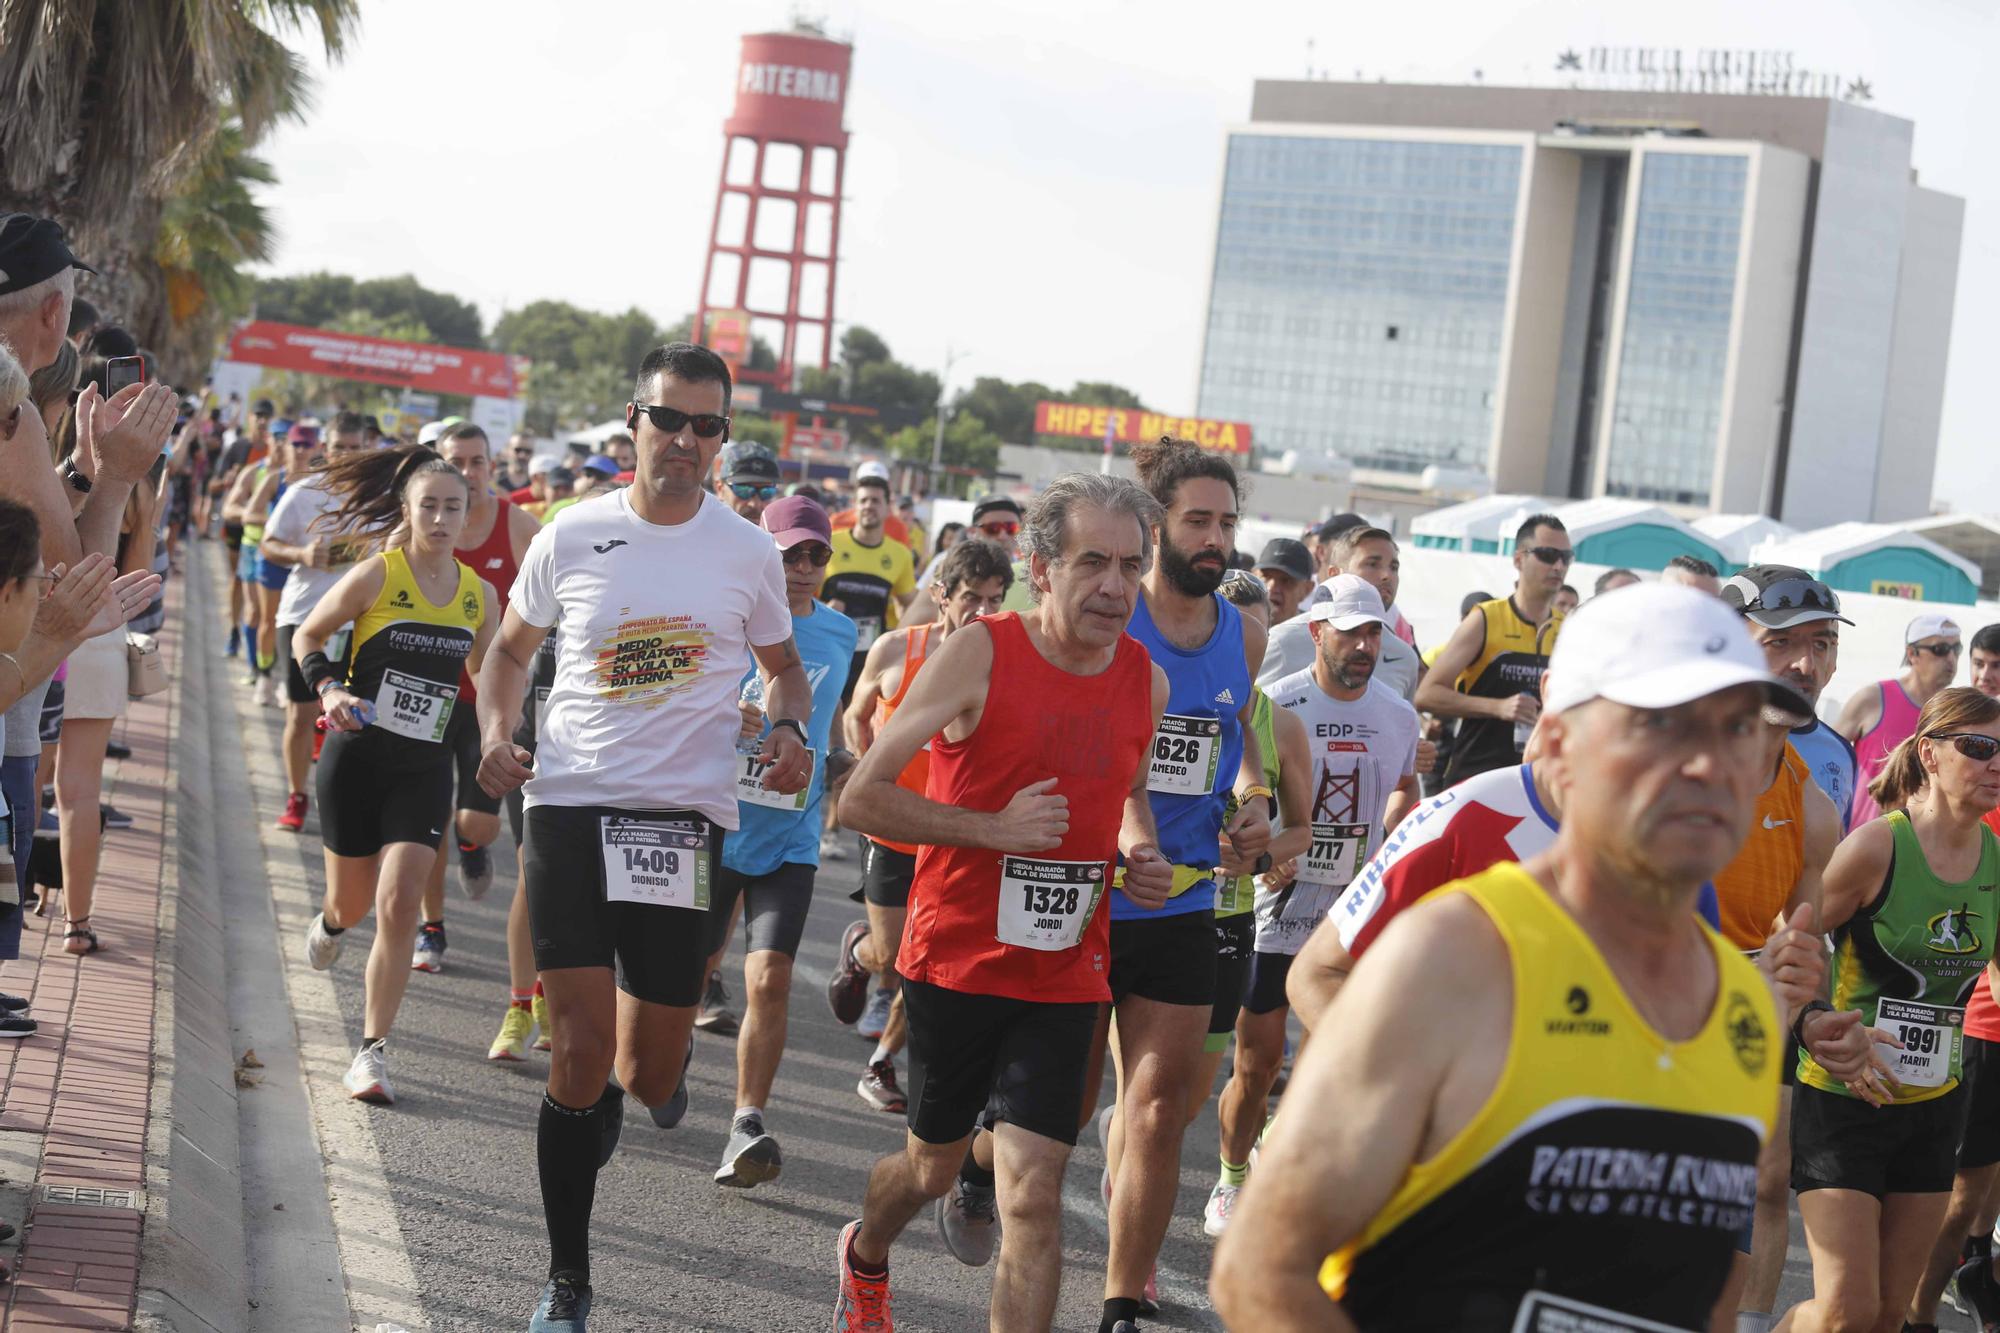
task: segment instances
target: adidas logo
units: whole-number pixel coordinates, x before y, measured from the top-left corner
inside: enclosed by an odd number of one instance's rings
[[[1236,707],[1236,702],[1230,689],[1226,687],[1215,695],[1213,702]]]

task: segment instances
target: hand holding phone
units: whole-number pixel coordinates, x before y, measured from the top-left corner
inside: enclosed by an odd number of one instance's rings
[[[115,357],[106,362],[105,397],[113,396],[128,386],[145,382],[145,370],[143,356]]]

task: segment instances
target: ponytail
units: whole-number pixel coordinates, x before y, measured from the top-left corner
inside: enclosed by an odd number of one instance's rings
[[[337,509],[324,520],[327,527],[349,537],[376,537],[388,535],[402,523],[403,495],[414,478],[431,473],[446,473],[464,482],[461,474],[429,446],[411,445],[350,454],[331,460],[322,473],[326,490],[341,501]]]
[[[1923,740],[1938,734],[1963,731],[2000,722],[2000,702],[1968,687],[1950,687],[1936,693],[1923,707],[1916,729],[1890,752],[1868,790],[1872,799],[1884,812],[1901,808],[1931,780],[1923,764],[1920,746]]]
[[[1923,734],[1920,730],[1899,743],[1884,760],[1882,767],[1867,789],[1876,806],[1885,812],[1903,808],[1911,797],[1927,783],[1928,775],[1923,768],[1920,751],[1920,739]]]

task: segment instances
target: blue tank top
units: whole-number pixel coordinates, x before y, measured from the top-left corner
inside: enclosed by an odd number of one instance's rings
[[[1832,802],[1840,818],[1843,834],[1849,830],[1852,804],[1857,785],[1857,760],[1853,745],[1823,721],[1816,720],[1810,729],[1791,731],[1789,741],[1803,760],[1815,782]]]
[[[1150,790],[1149,798],[1162,852],[1176,865],[1213,867],[1217,859],[1218,838],[1225,819],[1225,805],[1240,771],[1243,745],[1239,710],[1249,698],[1253,683],[1245,663],[1241,619],[1236,607],[1213,595],[1218,617],[1215,631],[1201,649],[1186,651],[1170,643],[1155,625],[1142,597],[1127,631],[1144,646],[1169,679],[1170,693],[1154,755],[1165,737],[1181,743],[1206,731],[1216,743],[1214,775],[1206,793],[1180,794]],[[1119,890],[1110,896],[1112,921],[1212,911],[1216,884],[1211,877],[1194,884],[1154,912],[1137,907]]]

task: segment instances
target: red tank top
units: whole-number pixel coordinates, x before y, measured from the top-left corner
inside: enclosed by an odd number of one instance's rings
[[[1966,1007],[1964,1029],[1965,1035],[1987,1041],[2000,1042],[2000,1005],[1996,1005],[1990,989],[1987,970],[1982,969]],[[1995,809],[1983,817],[1986,824],[2000,836],[2000,809]]]
[[[932,647],[937,623],[931,621],[904,634],[904,663],[898,687],[893,695],[878,698],[875,723],[877,735],[901,705]],[[927,794],[931,752],[928,744],[918,751],[898,776],[898,785],[919,795]],[[879,845],[913,856],[917,853],[918,847],[876,838]]]
[[[1883,813],[1869,794],[1869,786],[1880,773],[1888,756],[1900,742],[1916,732],[1921,710],[1911,700],[1896,678],[1877,682],[1882,711],[1877,724],[1856,741],[1857,780],[1852,806],[1850,827],[1857,828]]]
[[[962,741],[933,740],[927,795],[944,804],[988,812],[1001,810],[1023,786],[1052,777],[1068,802],[1069,831],[1057,849],[1018,857],[983,848],[923,846],[919,849],[898,969],[905,977],[957,991],[1052,1003],[1108,1001],[1108,914],[1102,902],[1127,797],[1152,737],[1150,656],[1137,640],[1121,634],[1110,668],[1092,677],[1062,671],[1040,656],[1016,612],[981,618],[994,645],[986,705],[974,733]]]
[[[460,562],[493,587],[496,598],[492,613],[496,618],[505,614],[512,585],[520,570],[512,550],[509,513],[511,506],[507,498],[495,496],[496,511],[492,526],[486,538],[476,547],[455,553]],[[460,698],[468,706],[476,700],[476,690],[468,673],[461,671]]]

